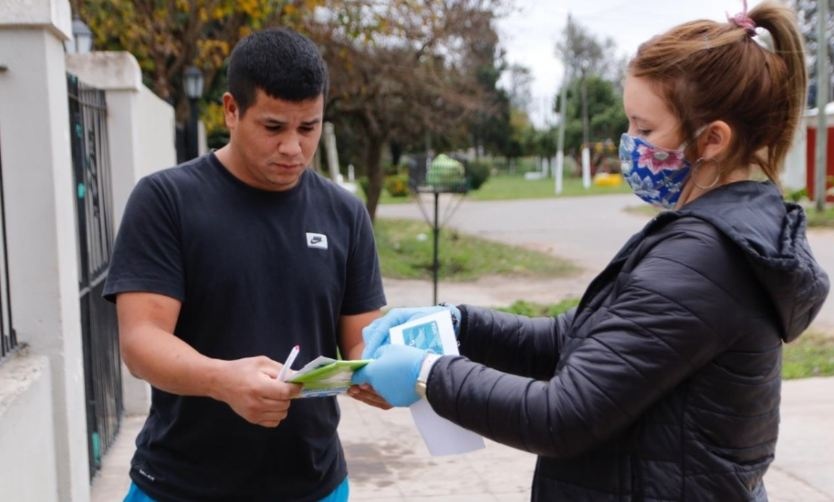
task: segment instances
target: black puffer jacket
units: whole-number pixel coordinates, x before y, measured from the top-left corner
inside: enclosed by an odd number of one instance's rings
[[[526,318],[463,305],[460,339],[462,357],[443,357],[432,367],[427,386],[428,400],[438,414],[496,441],[539,454],[531,498],[537,501],[614,501],[635,500],[760,501],[768,499],[761,479],[774,456],[779,418],[781,346],[804,331],[821,307],[829,289],[828,277],[813,259],[806,240],[804,212],[797,205],[784,204],[776,188],[770,183],[738,182],[712,191],[678,211],[663,213],[630,240],[588,288],[577,310],[556,318]]]

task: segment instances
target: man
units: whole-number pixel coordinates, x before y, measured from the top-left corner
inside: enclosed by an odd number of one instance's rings
[[[233,50],[228,70],[229,91],[222,98],[231,141],[218,151],[141,179],[127,204],[113,256],[104,296],[117,304],[122,356],[131,373],[153,384],[151,413],[138,437],[130,473],[133,484],[126,500],[189,501],[231,500],[272,501],[346,500],[348,490],[344,457],[336,430],[340,412],[334,397],[292,400],[301,388],[277,379],[283,361],[294,345],[302,347],[295,368],[320,355],[358,359],[363,349],[361,329],[377,316],[385,302],[370,221],[361,201],[308,169],[321,135],[328,72],[316,47],[309,39],[286,29],[269,29],[244,38]]]

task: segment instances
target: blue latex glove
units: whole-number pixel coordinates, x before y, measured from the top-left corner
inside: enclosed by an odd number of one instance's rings
[[[428,351],[409,346],[388,344],[379,348],[377,352],[378,357],[362,368],[355,372],[352,378],[352,384],[370,384],[378,394],[393,406],[402,407],[408,406],[419,400],[416,390],[416,383],[422,362]]]
[[[390,343],[389,330],[393,327],[418,318],[440,311],[447,309],[451,311],[453,318],[459,321],[461,315],[459,309],[453,306],[428,306],[430,307],[407,308],[396,308],[392,309],[382,317],[377,319],[371,323],[362,330],[362,334],[365,346],[362,355],[362,359],[371,359],[376,357],[376,351],[381,347]],[[455,322],[456,334],[459,322]]]

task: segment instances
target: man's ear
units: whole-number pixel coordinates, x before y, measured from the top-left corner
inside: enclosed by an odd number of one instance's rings
[[[706,160],[719,159],[726,155],[733,138],[733,130],[724,120],[718,120],[709,124],[698,139],[698,148],[700,155],[698,156]]]
[[[229,92],[225,92],[222,97],[226,127],[231,131],[235,129],[239,118],[239,108],[233,96]]]

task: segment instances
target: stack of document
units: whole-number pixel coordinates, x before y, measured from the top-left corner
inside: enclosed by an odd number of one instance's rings
[[[319,356],[307,364],[290,377],[287,381],[291,383],[302,384],[303,388],[299,397],[304,398],[331,396],[343,393],[350,387],[353,373],[370,362],[370,360],[337,360],[323,356]]]

